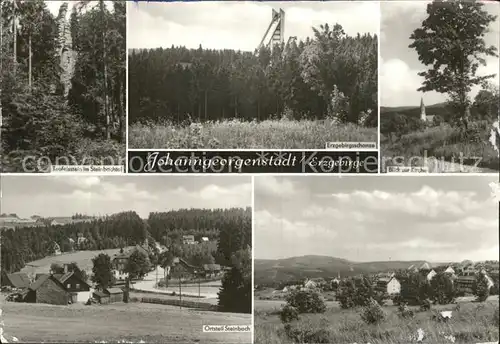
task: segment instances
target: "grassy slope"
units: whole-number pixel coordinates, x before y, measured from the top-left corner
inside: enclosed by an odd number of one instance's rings
[[[10,336],[16,336],[20,341],[43,342],[55,341],[78,342],[112,341],[125,340],[135,342],[142,340],[148,342],[175,343],[214,342],[247,343],[251,341],[251,333],[202,333],[202,325],[251,325],[251,315],[202,311],[161,305],[136,303],[85,306],[76,304],[71,306],[57,306],[40,304],[8,303],[2,305],[5,332]]]
[[[327,330],[328,342],[337,344],[352,343],[395,344],[416,342],[410,338],[415,336],[419,327],[425,331],[424,343],[452,343],[445,339],[444,335],[454,335],[456,339],[456,344],[466,344],[493,341],[497,341],[499,337],[498,319],[494,320],[494,313],[498,306],[498,297],[486,302],[484,307],[472,302],[461,303],[461,308],[459,312],[453,311],[453,317],[449,323],[439,323],[431,319],[432,310],[425,312],[417,312],[415,319],[402,319],[397,315],[396,306],[387,306],[383,309],[389,317],[380,325],[368,325],[362,322],[358,311],[352,309],[348,310],[343,310],[336,306],[329,304],[325,314],[302,314],[300,321],[292,325],[305,329],[317,330],[322,328]],[[262,301],[256,304],[255,317],[255,344],[266,344],[291,343],[283,331],[283,327],[275,310],[263,304],[271,302],[275,305],[279,303],[275,301]],[[434,310],[454,310],[454,305],[435,306]]]
[[[101,253],[105,253],[112,257],[115,253],[119,253],[120,249],[106,249],[108,250],[84,251],[80,251],[61,255],[57,256],[51,256],[35,261],[29,263],[30,265],[34,265],[36,267],[27,266],[20,270],[22,271],[20,272],[31,273],[34,271],[36,273],[48,273],[50,269],[50,265],[53,263],[67,263],[76,262],[80,269],[85,270],[91,270],[93,265],[92,260],[94,257]]]
[[[339,125],[324,121],[314,121],[306,120],[296,121],[283,119],[274,121],[250,122],[226,121],[200,124],[187,128],[164,125],[147,126],[136,124],[129,128],[129,148],[156,149],[167,148],[171,149],[206,148],[222,148],[226,149],[239,148],[256,149],[260,148],[277,149],[324,149],[326,142],[377,142],[377,128],[366,128],[353,125]]]

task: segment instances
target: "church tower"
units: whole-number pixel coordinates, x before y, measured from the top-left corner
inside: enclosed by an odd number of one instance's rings
[[[427,117],[426,116],[425,106],[423,100],[423,96],[421,99],[420,109],[421,113],[420,111],[420,117],[422,121],[426,121]]]

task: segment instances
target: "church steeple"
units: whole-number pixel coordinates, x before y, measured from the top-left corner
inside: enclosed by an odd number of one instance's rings
[[[423,97],[421,97],[420,112],[421,119],[422,121],[426,121],[427,118],[426,117],[425,106],[423,101]]]

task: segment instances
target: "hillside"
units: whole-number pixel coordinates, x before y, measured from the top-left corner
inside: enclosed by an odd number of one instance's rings
[[[397,114],[418,118],[420,117],[420,107],[418,106],[385,107],[381,106],[380,111],[381,116],[393,116]],[[435,115],[444,116],[447,111],[447,102],[442,102],[444,103],[439,103],[427,106],[425,106],[426,112],[429,115]]]
[[[329,278],[333,278],[339,274],[342,276],[349,276],[361,274],[367,274],[379,272],[384,272],[392,270],[406,269],[412,265],[421,265],[426,261],[390,261],[368,262],[353,262],[339,258],[324,256],[308,255],[306,256],[296,257],[274,260],[267,260],[255,259],[255,284],[270,284],[307,278],[314,278],[318,277]],[[433,267],[443,265],[439,263],[428,263]]]

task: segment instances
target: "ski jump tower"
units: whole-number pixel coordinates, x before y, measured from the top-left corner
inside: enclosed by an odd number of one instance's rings
[[[285,13],[281,8],[278,13],[278,11],[272,9],[272,19],[258,47],[258,49],[264,46],[268,47],[271,46],[271,50],[275,44],[279,44],[284,43],[285,14]],[[270,31],[273,34],[269,35]]]

